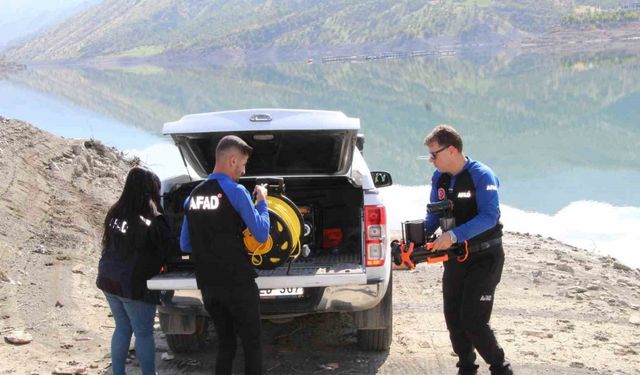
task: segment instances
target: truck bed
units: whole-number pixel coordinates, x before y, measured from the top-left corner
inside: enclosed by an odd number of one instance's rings
[[[366,284],[367,280],[364,266],[359,263],[359,256],[354,254],[336,255],[328,254],[309,258],[301,258],[293,262],[289,270],[286,264],[273,270],[256,270],[259,276],[256,280],[259,289],[266,289],[300,287],[315,287],[360,284]],[[194,271],[179,271],[157,275],[147,282],[148,288],[152,290],[170,290],[197,289]]]

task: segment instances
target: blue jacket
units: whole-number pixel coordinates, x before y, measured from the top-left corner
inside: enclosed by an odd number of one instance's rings
[[[452,230],[459,244],[465,241],[481,241],[502,235],[502,226],[499,221],[500,215],[498,192],[499,181],[491,169],[480,162],[467,158],[466,164],[460,172],[455,176],[437,171],[433,174],[430,201],[433,203],[447,199],[453,200],[454,206],[454,216],[456,220],[456,227]],[[425,230],[429,235],[438,230],[440,215],[426,213]]]

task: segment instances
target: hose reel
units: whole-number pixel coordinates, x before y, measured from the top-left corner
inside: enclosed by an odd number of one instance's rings
[[[267,241],[263,243],[259,243],[251,233],[248,228],[243,231],[243,240],[246,250],[250,254],[252,263],[256,268],[263,269],[272,269],[281,265],[289,259],[295,258],[300,254],[303,225],[303,218],[298,208],[293,202],[283,195],[279,194],[267,195],[267,200],[270,223],[269,235]]]

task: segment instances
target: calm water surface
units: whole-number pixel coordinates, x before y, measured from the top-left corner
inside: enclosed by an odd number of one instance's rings
[[[273,107],[339,110],[352,117],[361,117],[362,131],[366,135],[365,156],[372,169],[391,171],[396,185],[383,191],[389,207],[389,225],[398,229],[400,221],[423,216],[433,167],[419,156],[427,154],[421,140],[438,123],[451,123],[463,134],[466,154],[489,165],[500,178],[503,220],[507,229],[553,236],[570,243],[617,256],[628,264],[640,267],[640,258],[632,246],[640,241],[640,234],[636,234],[640,221],[640,142],[640,58],[624,51],[570,56],[458,57],[380,61],[361,63],[325,64],[292,63],[277,65],[205,68],[168,68],[145,66],[108,69],[47,68],[29,70],[0,83],[0,115],[26,120],[52,133],[68,137],[91,137],[138,155],[163,176],[185,173],[183,165],[171,141],[161,135],[162,124],[190,113],[246,108]]]

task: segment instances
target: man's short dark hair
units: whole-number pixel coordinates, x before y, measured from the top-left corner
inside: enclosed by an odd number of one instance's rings
[[[236,149],[242,154],[249,157],[254,149],[250,146],[243,140],[239,137],[234,135],[227,135],[220,140],[217,146],[215,151],[216,159],[219,159],[219,156],[231,149]]]
[[[429,144],[436,143],[442,146],[451,146],[455,147],[458,151],[462,152],[463,148],[463,143],[462,139],[460,135],[452,126],[448,125],[438,125],[428,134],[424,141],[424,145],[429,146]]]

